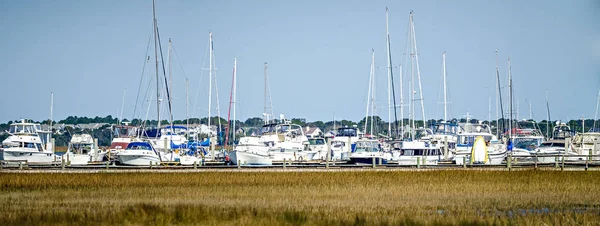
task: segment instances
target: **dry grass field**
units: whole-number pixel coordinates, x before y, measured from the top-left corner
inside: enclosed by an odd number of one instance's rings
[[[575,224],[594,225],[600,224],[600,172],[523,171],[511,172],[501,171],[449,170],[412,172],[395,171],[331,172],[214,172],[192,173],[107,173],[85,174],[0,174],[0,225],[162,225],[183,224],[218,225],[481,225],[571,225]]]

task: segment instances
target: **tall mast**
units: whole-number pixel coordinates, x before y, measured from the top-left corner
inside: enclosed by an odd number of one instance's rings
[[[500,127],[499,122],[499,120],[500,118],[497,119],[497,133],[498,138],[501,134],[500,130],[502,133],[505,127],[506,120],[504,118],[503,105],[501,89],[500,77],[499,73],[498,58],[498,52],[496,49],[496,82],[498,91],[497,93],[498,99],[497,106],[499,103],[500,107],[500,110],[501,116],[503,119],[502,127]]]
[[[386,34],[387,44],[388,78],[388,131],[388,135],[392,138],[391,125],[391,113],[390,111],[392,107],[394,111],[395,137],[398,137],[398,122],[396,104],[396,99],[394,83],[394,79],[392,67],[392,58],[390,49],[391,44],[388,25],[388,9],[386,6]],[[390,87],[391,89],[391,97],[390,94]]]
[[[190,139],[189,138],[189,93],[189,81],[187,77],[186,79],[186,113],[186,138]]]
[[[399,66],[400,76],[400,82],[399,80],[400,86],[400,115],[401,113],[400,122],[400,130],[397,132],[401,132],[403,134],[400,134],[399,138],[402,139],[403,139],[404,135],[404,121],[403,123],[404,115],[404,110],[403,91],[403,69],[402,65]]]
[[[410,11],[409,20],[409,26],[410,34],[409,32],[410,39],[410,46],[411,65],[410,69],[411,71],[410,76],[411,74],[410,83],[410,94],[409,109],[410,113],[409,113],[411,120],[411,140],[414,140],[415,136],[414,137],[415,127],[415,118],[414,114],[415,109],[414,104],[415,106],[414,100],[415,102],[414,79],[414,72],[415,56],[416,54],[414,48],[414,36],[412,35],[414,31],[413,22],[412,24],[413,19],[412,10]]]
[[[213,32],[209,31],[209,91],[208,110],[208,127],[210,132],[211,130],[211,116],[212,98],[212,80],[213,54],[213,40],[212,33]]]
[[[420,99],[421,108],[422,112],[422,115],[424,127],[425,127],[426,117],[424,105],[423,91],[422,86],[420,71],[418,57],[418,52],[416,38],[416,33],[414,28],[414,24],[413,13],[411,10],[410,15],[410,20],[412,31],[413,40],[414,48],[415,51],[414,54],[415,59],[417,76],[418,80]]]
[[[154,30],[153,28],[154,34],[154,41],[155,65],[156,85],[156,89],[157,95],[156,93],[157,100],[156,98],[157,104],[157,128],[160,128],[161,124],[160,115],[160,87],[159,72],[158,51],[158,40],[157,23],[155,5],[155,0],[153,0],[153,18]]]
[[[54,152],[54,147],[48,144],[51,144],[52,131],[52,127],[53,111],[53,92],[51,92],[50,109],[49,127],[49,133],[47,134],[46,145],[46,149],[50,149],[47,147],[51,147]]]
[[[390,80],[391,78],[391,69],[390,46],[388,20],[388,9],[386,6],[386,39],[387,63],[388,73],[387,77],[388,83],[387,89],[388,95],[388,136],[392,137],[391,136],[391,110],[392,106],[391,99],[391,86],[392,84]]]
[[[508,92],[509,96],[509,125],[508,123],[509,131],[509,139],[513,138],[512,137],[512,133],[513,113],[513,99],[512,86],[512,82],[511,67],[510,56],[508,59],[508,82],[509,88]]]
[[[372,48],[372,58],[370,70],[369,82],[368,93],[366,110],[365,121],[364,130],[365,134],[367,133],[369,114],[370,109],[372,105],[371,104],[372,96],[373,92],[372,88],[373,88],[373,80],[374,74],[373,76],[374,66],[374,51]],[[371,133],[372,131],[372,126],[371,128]]]
[[[229,128],[231,109],[233,102],[233,98],[235,83],[236,65],[236,60],[234,57],[234,63],[232,79],[232,83],[230,92],[230,96],[228,113],[227,118],[228,125],[226,128],[225,146],[226,145],[228,144],[229,132],[230,131]],[[233,130],[233,133],[235,133],[235,130]]]
[[[234,144],[235,147],[236,124],[236,99],[237,81],[237,61],[235,57],[234,59],[234,66],[233,85],[233,99],[232,97],[233,105],[233,127],[232,125],[233,132],[232,136]]]
[[[372,70],[371,75],[372,73],[372,78],[371,101],[370,99],[371,107],[371,130],[370,132],[372,138],[374,134],[374,124],[375,104],[375,87],[376,89],[375,82],[375,70],[374,55],[374,51],[373,49],[372,56]]]
[[[447,92],[446,75],[446,52],[443,52],[442,56],[443,60],[443,87],[444,109],[444,121],[447,121]]]
[[[167,92],[168,92],[167,97],[168,97],[169,105],[170,106],[172,106],[172,94],[171,96],[172,88],[172,81],[173,77],[172,72],[172,45],[171,38],[169,38],[168,55],[169,84]],[[173,119],[173,113],[170,108],[169,116],[170,118],[171,132],[174,132],[174,127],[173,129],[174,124]]]
[[[268,77],[267,70],[268,66],[266,61],[264,64],[264,114],[264,123],[267,124],[269,123],[268,102]]]

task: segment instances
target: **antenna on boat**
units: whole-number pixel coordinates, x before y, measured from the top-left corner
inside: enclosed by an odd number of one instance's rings
[[[370,70],[368,93],[366,110],[365,121],[364,130],[365,134],[366,134],[368,126],[369,112],[373,106],[374,84],[374,57],[374,51],[372,48],[372,58]],[[372,136],[373,128],[373,117],[371,117],[371,134]]]
[[[46,145],[46,149],[52,148],[53,153],[54,151],[54,147],[50,144],[52,143],[50,139],[51,139],[52,135],[52,128],[53,110],[53,92],[51,92],[50,109],[49,127],[49,132],[47,135]]]

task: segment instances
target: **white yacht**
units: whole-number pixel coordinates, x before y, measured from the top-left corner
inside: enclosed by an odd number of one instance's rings
[[[147,142],[132,142],[128,144],[126,149],[116,154],[116,156],[120,164],[126,165],[141,166],[148,166],[151,164],[153,165],[161,163],[161,154],[153,147],[151,143]]]
[[[100,162],[104,161],[106,156],[106,152],[100,150],[90,134],[75,134],[71,139],[66,153],[61,157],[67,161],[72,165],[86,165],[90,162]]]
[[[348,155],[352,152],[353,148],[357,141],[362,138],[363,133],[362,135],[356,127],[342,127],[338,128],[337,132],[331,143],[332,154],[332,160],[344,160],[348,159]]]
[[[578,154],[566,146],[570,145],[566,141],[572,139],[572,132],[570,128],[567,124],[563,123],[557,121],[555,126],[553,130],[552,139],[542,142],[540,146],[533,151],[537,156],[537,161],[540,163],[556,163],[556,156],[568,156],[576,155]],[[572,157],[565,157],[566,161],[576,160],[578,158]]]
[[[116,156],[117,153],[123,150],[127,147],[129,143],[136,141],[140,141],[138,131],[138,127],[131,126],[125,125],[120,126],[113,127],[113,136],[110,147],[108,149],[107,153],[110,157],[110,160],[113,160]]]
[[[34,123],[29,123],[24,120],[21,121],[11,124],[8,132],[10,136],[2,142],[2,148],[0,151],[0,160],[15,161],[26,161],[29,163],[52,163],[55,159],[51,146],[48,142],[50,138],[50,131],[42,131],[40,124]]]
[[[393,159],[398,161],[398,165],[437,165],[439,161],[443,161],[444,157],[443,153],[439,146],[435,145],[428,141],[405,141],[401,143],[401,148],[398,156],[394,156]]]
[[[319,160],[324,161],[328,158],[327,157],[328,152],[331,152],[331,150],[327,150],[327,144],[325,139],[323,138],[312,138],[308,139],[309,144],[308,145],[307,152],[312,153],[314,153],[312,159],[313,160]]]
[[[234,164],[238,164],[238,161],[247,165],[267,165],[272,164],[272,161],[283,161],[283,158],[290,159],[290,157],[294,160],[300,160],[298,154],[300,152],[304,151],[304,147],[308,144],[308,139],[303,133],[302,127],[298,125],[290,123],[284,120],[284,123],[279,124],[275,123],[264,125],[261,130],[261,135],[258,137],[242,137],[240,141],[233,151],[229,153],[229,157]],[[296,153],[296,158],[294,159],[293,153]],[[293,154],[289,156],[290,151]],[[303,160],[307,158],[304,156]]]
[[[488,161],[484,164],[501,164],[507,155],[507,149],[505,145],[497,139],[497,136],[493,135],[489,126],[485,124],[478,123],[476,124],[467,123],[460,126],[464,129],[463,133],[458,134],[457,139],[456,151],[455,156],[455,162],[458,166],[464,164],[464,160],[470,160],[473,146],[477,138],[481,136],[485,142],[486,147],[488,155]]]
[[[378,140],[364,140],[360,140],[356,142],[355,147],[349,156],[350,163],[363,164],[372,164],[374,158],[378,165],[380,161],[383,164],[387,164],[388,160],[392,157],[390,154],[383,151],[381,145]]]

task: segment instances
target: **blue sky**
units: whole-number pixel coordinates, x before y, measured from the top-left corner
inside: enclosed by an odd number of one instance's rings
[[[208,68],[207,50],[209,30],[213,31],[221,116],[226,117],[233,61],[237,57],[238,67],[238,118],[261,116],[263,109],[263,63],[268,61],[274,114],[310,120],[331,120],[335,111],[336,119],[360,120],[365,114],[371,55],[371,49],[375,50],[377,90],[376,113],[387,120],[385,37],[385,6],[389,7],[392,53],[396,76],[404,54],[408,28],[409,11],[413,9],[426,114],[428,118],[442,118],[441,81],[442,52],[447,51],[448,87],[452,104],[450,116],[461,117],[467,113],[479,118],[488,119],[488,98],[495,99],[495,49],[499,49],[499,64],[502,83],[506,86],[507,58],[511,56],[515,98],[519,105],[519,118],[528,118],[530,101],[535,119],[545,119],[545,89],[549,89],[552,119],[593,118],[600,81],[600,2],[592,0],[562,1],[344,1],[157,1],[157,16],[165,57],[168,37],[172,39],[178,58],[173,60],[173,101],[175,118],[185,118],[185,77],[190,81],[190,110],[191,117],[207,117],[208,73],[201,68]],[[152,4],[150,0],[118,1],[32,1],[0,1],[0,51],[0,88],[5,97],[0,99],[0,121],[30,118],[41,120],[49,117],[50,92],[54,92],[54,119],[61,119],[70,115],[85,116],[119,115],[123,91],[126,87],[124,117],[132,118],[149,37],[152,33]],[[153,75],[153,69],[147,65],[145,79]],[[157,114],[151,110],[148,117],[155,120]],[[492,101],[492,118],[495,118],[495,103]]]

